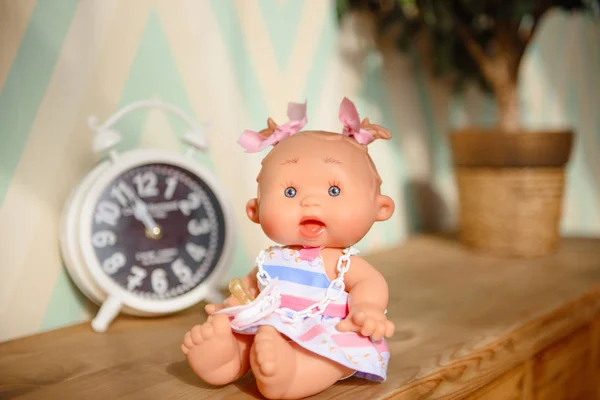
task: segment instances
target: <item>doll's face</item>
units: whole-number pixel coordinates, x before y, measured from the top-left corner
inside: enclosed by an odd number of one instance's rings
[[[247,212],[250,220],[261,224],[262,229],[271,240],[284,245],[347,247],[354,244],[367,234],[374,222],[388,219],[394,211],[394,202],[388,197],[380,194],[378,180],[364,149],[351,143],[338,134],[298,133],[284,140],[273,149],[263,164],[259,179],[258,196],[247,203]]]

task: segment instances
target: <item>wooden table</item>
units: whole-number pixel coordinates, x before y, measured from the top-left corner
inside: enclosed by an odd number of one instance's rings
[[[504,260],[468,253],[452,240],[438,237],[414,237],[398,249],[368,257],[388,278],[391,288],[389,316],[396,324],[397,332],[390,342],[392,357],[387,381],[382,384],[370,383],[354,378],[341,382],[314,398],[365,399],[479,398],[488,399],[594,399],[600,386],[600,367],[598,362],[600,295],[600,239],[567,239],[560,252],[554,256],[533,260]],[[179,349],[183,335],[192,325],[204,321],[206,317],[200,306],[178,315],[154,320],[119,317],[106,334],[94,334],[87,323],[0,344],[0,398],[49,399],[246,399],[259,398],[251,373],[237,383],[221,388],[213,388],[199,380],[190,370]]]

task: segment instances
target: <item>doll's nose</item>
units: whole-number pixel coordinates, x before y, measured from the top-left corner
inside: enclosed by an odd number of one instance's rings
[[[312,196],[307,196],[303,198],[301,202],[301,206],[306,207],[315,206],[319,205],[318,199],[316,197]]]

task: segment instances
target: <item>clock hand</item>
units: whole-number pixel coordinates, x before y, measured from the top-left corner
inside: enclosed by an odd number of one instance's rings
[[[158,239],[161,235],[161,228],[155,221],[151,215],[148,209],[146,204],[140,199],[136,197],[133,211],[134,217],[138,220],[143,223],[146,229],[146,233],[153,239]]]
[[[158,239],[161,235],[161,227],[156,223],[148,209],[146,204],[141,200],[137,194],[124,180],[119,183],[119,188],[132,205],[131,207],[135,218],[139,221],[143,223],[146,229],[146,235],[152,239]]]

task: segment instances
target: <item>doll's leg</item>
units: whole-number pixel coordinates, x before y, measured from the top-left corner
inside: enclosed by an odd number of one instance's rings
[[[228,317],[224,315],[212,315],[204,324],[195,326],[185,334],[181,350],[186,356],[192,370],[202,379],[211,385],[223,385],[234,381],[242,377],[249,370],[249,354],[253,337],[249,335],[239,335],[232,332]]]
[[[271,326],[263,326],[258,331],[255,337],[250,356],[250,363],[260,391],[267,399],[296,399],[311,396],[324,390],[336,383],[339,379],[351,375],[354,371],[323,357],[314,354],[287,340]]]

